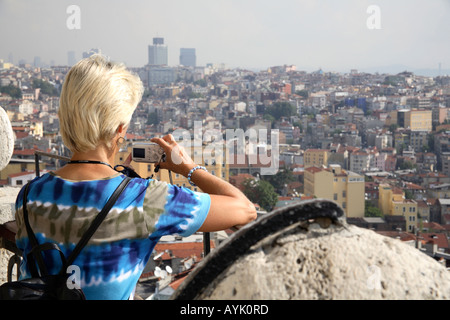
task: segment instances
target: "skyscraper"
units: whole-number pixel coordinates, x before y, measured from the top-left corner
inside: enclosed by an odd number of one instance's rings
[[[158,38],[153,38],[153,45],[149,45],[148,48],[148,64],[151,65],[161,66],[164,65],[168,65],[168,49],[166,45],[164,45],[164,38],[156,37]]]
[[[102,54],[101,49],[97,48],[93,48],[91,49],[87,52],[83,52],[82,56],[83,58],[84,59],[96,54]]]
[[[180,65],[192,67],[196,67],[196,50],[193,48],[181,48],[180,51]]]

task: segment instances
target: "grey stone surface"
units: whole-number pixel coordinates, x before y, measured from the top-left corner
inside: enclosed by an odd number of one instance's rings
[[[331,205],[319,200],[272,213],[266,218],[248,225],[234,234],[203,260],[181,285],[171,298],[176,299],[221,300],[309,300],[328,299],[341,300],[354,299],[358,300],[403,299],[413,300],[434,299],[450,299],[450,272],[443,265],[411,245],[398,240],[380,235],[370,230],[347,224],[339,211],[335,216]],[[248,242],[252,243],[244,250],[239,249]],[[325,211],[331,212],[328,216],[318,216]],[[295,216],[296,221],[283,222]],[[276,224],[284,224],[279,229]]]
[[[9,162],[12,156],[14,148],[14,134],[12,130],[11,124],[7,115],[4,109],[0,106],[0,165],[0,170],[4,169]]]
[[[15,209],[14,208],[16,199],[19,192],[21,188],[13,187],[4,187],[0,189],[0,224],[4,224],[6,222],[10,221],[15,220],[14,214]]]
[[[220,276],[198,299],[280,299],[284,300],[297,299],[416,299],[450,299],[450,272],[443,266],[417,249],[398,240],[379,235],[372,231],[349,225],[345,227],[331,227],[326,232],[308,231],[281,235],[245,256],[242,257]]]
[[[10,221],[15,220],[14,213],[14,208],[17,195],[21,188],[8,187],[4,187],[0,189],[0,224]],[[13,253],[5,249],[0,249],[0,284],[1,284],[7,281],[7,270],[8,262]],[[15,280],[15,271],[13,274]]]

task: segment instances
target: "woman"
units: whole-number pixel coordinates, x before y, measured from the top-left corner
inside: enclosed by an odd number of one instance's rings
[[[110,62],[99,54],[80,61],[67,74],[62,90],[59,110],[60,130],[64,143],[73,153],[71,161],[63,168],[34,179],[30,187],[27,205],[30,223],[39,243],[54,242],[58,244],[67,257],[92,220],[104,206],[110,196],[125,176],[113,169],[113,161],[124,138],[133,113],[142,96],[143,88],[139,77],[129,72],[124,65]],[[198,167],[170,135],[152,140],[163,148],[166,154],[166,160],[160,164],[161,168],[183,175],[205,192],[199,193],[154,180],[134,178],[127,187],[88,244],[74,262],[81,270],[80,285],[88,299],[126,299],[130,297],[157,241],[164,235],[175,234],[187,236],[197,231],[210,232],[246,224],[256,218],[255,207],[238,189]],[[17,245],[24,253],[24,260],[21,265],[21,279],[31,276],[26,264],[26,254],[31,250],[22,215],[22,204],[23,190],[16,201],[16,219],[19,230],[16,236]],[[49,273],[56,273],[61,266],[57,252],[44,256]],[[177,157],[176,161],[172,160],[173,155]]]

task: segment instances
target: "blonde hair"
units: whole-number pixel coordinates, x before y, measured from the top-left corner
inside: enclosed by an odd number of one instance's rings
[[[65,78],[61,93],[58,113],[60,124],[60,130],[64,144],[73,152],[84,152],[95,149],[103,142],[109,149],[119,126],[128,126],[134,111],[143,96],[143,86],[139,77],[127,70],[124,64],[111,62],[102,55],[94,55],[80,61],[72,67]]]

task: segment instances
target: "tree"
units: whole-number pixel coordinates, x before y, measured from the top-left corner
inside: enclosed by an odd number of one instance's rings
[[[294,106],[287,102],[277,102],[272,105],[266,108],[266,114],[268,114],[272,116],[277,120],[278,120],[282,117],[288,117],[292,116],[296,114],[296,109]]]
[[[32,86],[34,89],[39,88],[41,89],[41,93],[46,94],[50,96],[58,96],[59,94],[57,89],[50,83],[41,79],[33,79],[32,84]]]
[[[278,172],[274,175],[270,175],[264,176],[264,180],[268,181],[274,188],[275,190],[278,194],[282,194],[284,188],[286,184],[288,184],[291,182],[295,181],[295,177],[293,175],[291,170],[281,169],[283,170],[278,170]]]
[[[244,187],[243,192],[247,197],[251,201],[258,204],[268,212],[272,210],[276,204],[278,200],[278,195],[275,191],[274,187],[267,181],[249,178],[244,181],[243,186]]]
[[[307,90],[299,90],[295,92],[296,94],[301,96],[305,98],[308,98],[309,94]]]
[[[366,200],[365,203],[365,211],[364,216],[367,217],[382,217],[384,216],[382,211],[378,208],[374,206],[371,202]]]
[[[147,117],[147,124],[150,125],[155,125],[159,123],[158,117],[156,112],[151,112],[153,113],[149,113]]]
[[[7,85],[9,86],[4,86],[0,87],[0,93],[4,93],[9,95],[10,96],[15,99],[21,99],[22,97],[22,92],[20,88],[16,87],[11,84]]]
[[[414,197],[414,195],[412,191],[407,189],[404,189],[405,197],[405,199],[413,199]]]

